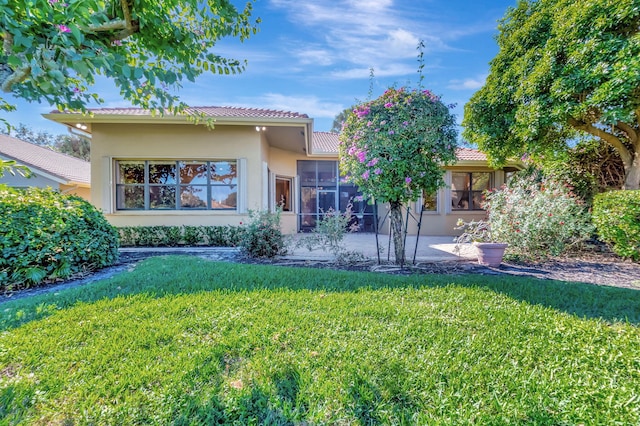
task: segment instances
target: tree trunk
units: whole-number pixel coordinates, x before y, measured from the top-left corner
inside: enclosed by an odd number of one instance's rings
[[[640,152],[634,152],[632,159],[631,164],[625,164],[625,181],[624,185],[622,189],[627,190],[636,190],[640,189]]]
[[[390,202],[390,224],[392,231],[392,236],[394,244],[395,256],[395,261],[397,265],[403,266],[405,262],[405,254],[403,232],[402,204],[398,202]]]

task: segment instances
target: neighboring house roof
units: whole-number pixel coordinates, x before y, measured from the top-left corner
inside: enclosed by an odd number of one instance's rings
[[[38,174],[38,170],[54,176],[67,183],[80,184],[90,184],[90,163],[83,160],[50,150],[50,149],[35,145],[7,135],[0,135],[0,155],[13,160],[30,168],[34,173]]]

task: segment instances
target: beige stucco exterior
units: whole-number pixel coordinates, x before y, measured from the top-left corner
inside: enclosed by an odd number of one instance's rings
[[[110,116],[106,118],[97,116],[89,123],[92,140],[91,171],[91,200],[114,226],[177,225],[239,225],[247,222],[249,210],[274,209],[277,202],[275,198],[275,181],[289,180],[292,186],[290,211],[281,212],[281,223],[283,231],[288,234],[298,232],[298,219],[300,211],[300,189],[298,160],[338,161],[337,153],[312,152],[312,119],[297,119],[268,122],[253,122],[248,119],[217,122],[213,130],[203,125],[195,125],[185,120]],[[115,204],[116,169],[118,160],[235,160],[237,165],[237,208],[233,210],[118,210]],[[452,210],[449,188],[442,188],[438,194],[438,207],[435,212],[424,212],[420,233],[426,235],[453,235],[456,222],[460,218],[467,220],[484,218],[485,212]],[[461,161],[445,171],[445,181],[451,184],[451,171],[473,172],[477,171],[492,172],[492,185],[499,188],[505,181],[505,172],[488,168],[487,161]],[[418,232],[416,206],[413,202],[410,212],[413,216],[408,225],[409,235]],[[382,220],[386,215],[385,206],[379,206],[380,232],[387,233],[389,220]],[[52,113],[49,117],[69,125],[75,118],[60,117]]]
[[[184,124],[159,125],[155,124],[99,124],[93,124],[91,173],[92,179],[91,196],[96,206],[104,212],[108,220],[115,226],[172,225],[238,225],[248,220],[248,210],[259,210],[269,208],[269,204],[268,173],[294,178],[296,174],[296,163],[298,159],[306,159],[305,155],[269,146],[263,131],[256,131],[255,126],[221,125],[211,130],[202,125]],[[115,208],[114,187],[116,160],[160,160],[164,159],[177,160],[238,160],[238,209],[234,211],[223,210],[177,211],[158,210],[132,211],[119,211]],[[297,232],[297,219],[296,212],[282,212],[282,228],[286,233]]]

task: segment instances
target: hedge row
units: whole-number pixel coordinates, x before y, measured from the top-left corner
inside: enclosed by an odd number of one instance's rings
[[[32,188],[24,190],[10,188],[5,185],[0,185],[0,278],[0,288],[7,290],[35,285],[48,281],[67,278],[78,272],[84,272],[112,265],[118,259],[118,235],[116,229],[107,222],[101,212],[82,198],[72,195],[65,195],[49,189]]]
[[[235,247],[240,245],[245,231],[243,227],[233,226],[134,226],[132,227],[121,227],[117,228],[120,238],[120,245],[123,247],[160,247],[193,246]]]
[[[595,196],[593,207],[593,222],[597,229],[598,235],[601,240],[610,244],[614,252],[622,257],[640,261],[640,190],[626,190],[602,193]]]

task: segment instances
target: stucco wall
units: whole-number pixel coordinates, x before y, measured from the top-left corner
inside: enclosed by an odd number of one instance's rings
[[[246,159],[246,169],[244,175],[238,177],[240,187],[242,179],[246,180],[246,195],[245,206],[249,208],[258,208],[263,205],[262,194],[262,164],[263,158],[261,136],[254,127],[242,126],[217,126],[212,131],[201,125],[183,124],[104,124],[94,123],[92,127],[92,160],[91,164],[92,184],[91,195],[95,205],[104,211],[108,221],[117,226],[164,225],[235,225],[246,220],[246,213],[229,211],[116,211],[114,205],[114,193],[111,182],[115,183],[114,160],[136,159],[145,160],[163,159],[186,160]]]
[[[439,190],[438,195],[438,207],[437,211],[431,212],[424,212],[422,215],[422,221],[420,225],[420,235],[445,236],[450,236],[457,235],[461,232],[454,229],[459,218],[466,221],[487,219],[485,211],[471,210],[452,210],[448,187]],[[503,171],[475,165],[470,166],[460,166],[448,168],[445,174],[445,182],[449,185],[451,181],[451,172],[493,172],[493,188],[500,188],[505,182],[505,175]],[[408,233],[414,236],[418,231],[418,224],[420,217],[418,213],[420,206],[415,203],[410,203],[411,208],[408,223]],[[381,222],[381,233],[388,233],[390,221],[387,214],[388,210],[385,206],[378,209]],[[403,211],[403,220],[407,219],[406,210]]]

